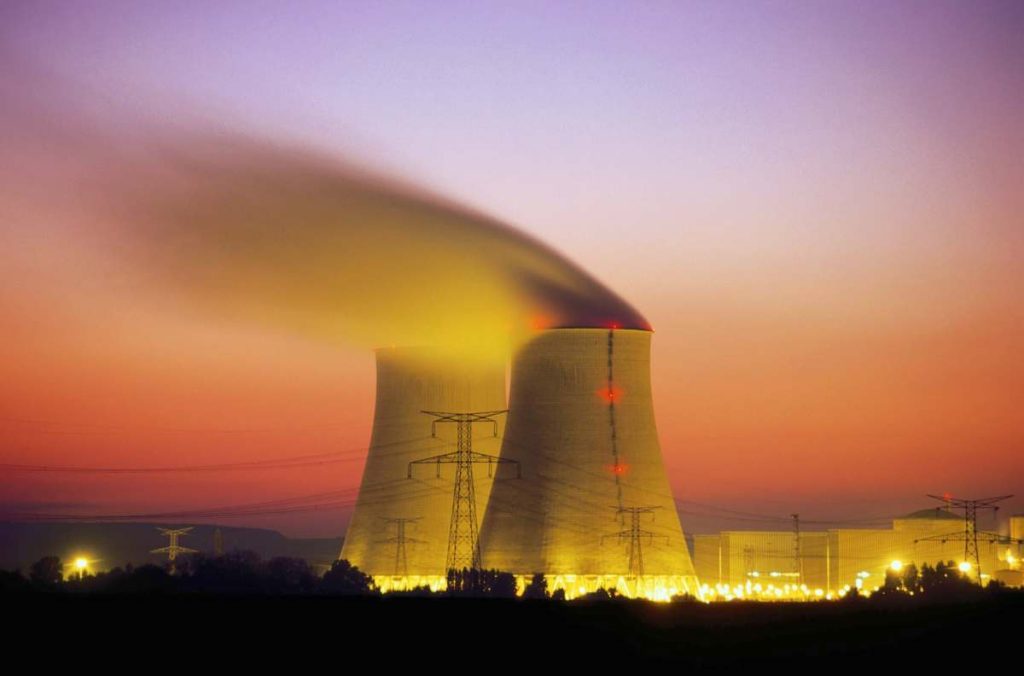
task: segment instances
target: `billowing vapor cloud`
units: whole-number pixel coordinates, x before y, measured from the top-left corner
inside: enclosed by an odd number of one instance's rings
[[[585,271],[541,243],[504,224],[392,180],[378,177],[302,153],[242,140],[220,145],[192,139],[162,158],[161,178],[145,189],[129,193],[142,227],[137,228],[160,270],[166,270],[169,279],[224,312],[246,314],[285,327],[374,343],[487,344],[529,326],[609,326],[649,328],[642,316]]]
[[[169,294],[226,319],[259,322],[277,329],[366,345],[430,344],[468,351],[504,348],[531,328],[578,326],[650,327],[637,311],[584,270],[550,248],[510,226],[395,179],[307,151],[248,137],[165,129],[150,122],[133,126],[129,142],[107,143],[95,132],[69,132],[69,124],[39,125],[31,114],[7,119],[33,122],[30,136],[35,144],[55,146],[55,134],[75,136],[73,163],[86,178],[86,204],[104,224],[151,293]]]

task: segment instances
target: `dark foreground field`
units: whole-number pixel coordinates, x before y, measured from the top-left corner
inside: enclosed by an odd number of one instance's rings
[[[67,646],[106,646],[104,663],[120,674],[128,664],[110,663],[129,648],[150,647],[157,661],[184,665],[219,660],[239,666],[283,657],[303,672],[312,666],[308,659],[330,660],[330,671],[353,671],[355,658],[377,658],[383,674],[398,664],[417,664],[424,669],[496,668],[517,665],[552,666],[654,661],[675,663],[705,670],[736,669],[781,662],[810,668],[893,667],[897,662],[945,670],[957,656],[969,656],[983,672],[990,666],[1019,668],[1019,639],[1024,618],[1024,594],[1014,594],[968,602],[908,605],[860,602],[797,604],[734,603],[707,605],[694,603],[656,604],[618,600],[568,603],[496,599],[424,598],[137,596],[34,594],[4,597],[4,616],[15,623],[13,646],[23,648],[40,639],[59,653]]]

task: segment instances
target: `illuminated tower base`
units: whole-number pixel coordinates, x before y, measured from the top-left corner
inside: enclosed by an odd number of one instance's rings
[[[481,550],[487,566],[509,571],[526,581],[535,573],[545,573],[551,589],[564,588],[568,597],[611,586],[624,595],[664,598],[679,594],[700,595],[700,590],[678,517],[658,443],[650,387],[650,331],[585,328],[545,330],[520,350],[513,362],[510,411],[501,450],[502,458],[518,461],[523,479],[515,480],[512,467],[499,468],[481,530]]]
[[[426,348],[390,348],[377,350],[377,393],[371,441],[356,506],[339,556],[373,577],[379,588],[389,590],[427,586],[437,590],[444,587],[452,505],[453,465],[440,466],[440,477],[433,470],[418,472],[410,480],[408,463],[455,449],[454,431],[438,426],[438,437],[431,437],[434,418],[421,413],[425,410],[458,411],[499,410],[505,408],[505,361],[460,360]],[[475,482],[478,515],[484,512],[492,483],[486,471],[480,471]],[[499,437],[493,437],[490,429],[472,444],[482,452],[497,455],[504,419],[497,420]],[[407,522],[407,538],[398,542],[394,523]]]

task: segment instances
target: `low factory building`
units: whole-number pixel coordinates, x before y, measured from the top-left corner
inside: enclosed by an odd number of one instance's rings
[[[1012,516],[1009,536],[997,538],[978,533],[978,565],[965,559],[964,518],[945,508],[921,510],[893,520],[891,528],[877,529],[844,528],[815,531],[725,531],[716,534],[694,534],[694,561],[705,597],[748,598],[836,598],[856,589],[869,594],[883,585],[888,571],[899,571],[912,564],[918,567],[950,562],[985,584],[992,579],[1016,586],[1021,584],[1021,556],[1020,533],[1014,536],[1014,529],[1024,530],[1024,517]]]

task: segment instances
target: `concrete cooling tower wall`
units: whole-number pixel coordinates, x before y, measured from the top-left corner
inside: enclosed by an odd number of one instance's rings
[[[628,595],[662,599],[681,593],[700,594],[694,568],[685,542],[658,443],[650,387],[650,331],[587,328],[546,330],[522,348],[513,361],[510,411],[501,451],[502,457],[521,463],[522,479],[516,481],[514,465],[503,465],[497,472],[480,537],[484,567],[507,570],[525,578],[538,571],[547,574],[549,589],[563,588],[569,598],[604,586]]]
[[[443,588],[452,504],[454,465],[441,465],[439,479],[433,466],[415,468],[412,479],[408,478],[409,462],[455,450],[456,425],[437,424],[437,438],[431,438],[431,417],[420,412],[425,410],[458,412],[506,409],[504,361],[462,360],[424,348],[391,348],[377,350],[377,390],[371,441],[356,506],[339,556],[370,575],[384,590],[423,585]],[[499,436],[494,438],[491,424],[474,427],[473,451],[497,455],[505,416],[497,416]],[[492,485],[485,464],[474,471],[478,519],[482,517]],[[403,562],[399,540],[401,519],[409,520],[404,523],[405,554]]]

